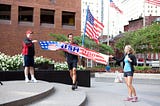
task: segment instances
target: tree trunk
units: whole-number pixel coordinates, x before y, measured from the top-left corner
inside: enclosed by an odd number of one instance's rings
[[[146,66],[146,65],[147,53],[145,51],[144,56],[144,65],[142,66]]]

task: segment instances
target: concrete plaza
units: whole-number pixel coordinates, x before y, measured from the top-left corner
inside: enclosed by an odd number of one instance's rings
[[[160,79],[150,78],[152,77],[144,78],[135,78],[133,84],[136,89],[138,98],[138,102],[133,103],[131,102],[123,101],[124,98],[127,97],[127,89],[125,83],[115,83],[114,81],[114,77],[115,76],[111,77],[111,73],[110,76],[105,75],[97,76],[91,78],[91,87],[78,87],[78,89],[74,91],[71,90],[71,85],[68,85],[60,83],[51,83],[43,81],[38,80],[38,83],[26,83],[23,81],[3,81],[4,85],[0,86],[0,105],[9,106],[62,106],[159,106],[160,104],[160,89],[159,91],[160,85]]]

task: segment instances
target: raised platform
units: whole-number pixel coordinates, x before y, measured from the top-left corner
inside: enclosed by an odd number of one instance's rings
[[[21,106],[34,101],[42,98],[47,96],[54,91],[54,87],[53,84],[47,82],[41,81],[40,81],[37,83],[26,83],[23,81],[6,81],[2,83],[4,84],[0,86],[0,105],[11,106],[17,106],[21,105]]]
[[[42,106],[48,106],[52,105],[59,106],[65,106],[63,105],[71,106],[71,102],[74,98],[74,106],[77,106],[82,105],[86,98],[86,94],[82,91],[72,91],[70,85],[55,83],[51,83],[43,81],[38,80],[38,82],[36,83],[26,83],[23,81],[3,81],[3,85],[0,85],[0,105],[9,106],[21,106],[26,105],[24,106],[34,105],[35,102],[37,106],[37,102],[38,100],[38,104]],[[51,99],[50,102],[46,102],[42,100],[45,98],[45,99],[48,97]]]
[[[70,76],[69,71],[55,71],[41,70],[37,70],[36,72],[35,70],[35,75],[36,79],[45,81],[50,82],[54,82],[66,84],[72,84],[72,82]],[[24,80],[24,71],[0,71],[0,81],[5,81],[20,80]],[[77,71],[77,76],[78,84],[79,86],[90,87],[90,71]]]

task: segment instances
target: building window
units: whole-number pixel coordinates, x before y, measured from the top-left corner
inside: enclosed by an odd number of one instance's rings
[[[20,22],[33,22],[33,8],[29,7],[21,7],[20,5],[19,9],[19,13],[18,20]]]
[[[93,61],[89,59],[87,59],[87,67],[93,67]]]
[[[0,20],[11,20],[11,5],[0,4]]]
[[[64,27],[69,28],[74,28],[75,26],[75,13],[73,12],[69,12],[63,11],[62,14],[62,25],[64,29]]]
[[[155,10],[155,13],[157,13],[157,10]]]
[[[51,10],[41,9],[40,22],[42,26],[43,22],[45,24],[54,24],[54,10]]]
[[[51,0],[49,1],[53,4],[56,3],[56,0]]]

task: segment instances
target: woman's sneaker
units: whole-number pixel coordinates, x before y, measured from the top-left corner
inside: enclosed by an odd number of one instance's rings
[[[138,97],[132,97],[134,98],[130,101],[134,102],[137,102],[138,101]]]
[[[133,99],[133,97],[128,97],[123,100],[125,101],[132,101]]]

